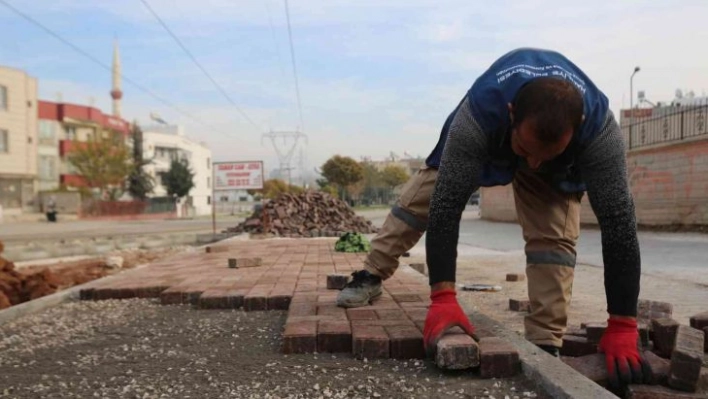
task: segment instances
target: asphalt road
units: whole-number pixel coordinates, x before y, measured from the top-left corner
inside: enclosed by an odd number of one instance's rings
[[[43,241],[65,239],[75,239],[96,237],[142,235],[158,235],[162,233],[177,233],[181,232],[208,233],[212,231],[212,218],[196,218],[194,219],[183,219],[132,221],[68,221],[55,223],[41,222],[24,222],[0,224],[0,240],[4,242]],[[223,229],[237,225],[241,219],[233,216],[217,216],[217,233]]]
[[[643,273],[667,277],[704,285],[708,287],[708,235],[699,233],[673,233],[639,232],[639,236]],[[477,250],[486,253],[491,251],[523,253],[524,243],[520,227],[514,223],[497,223],[479,219],[476,207],[468,207],[461,222],[459,244],[459,253],[474,254]],[[601,235],[599,229],[583,229],[577,246],[579,263],[602,267],[603,263],[602,256]],[[383,223],[386,214],[371,213],[370,219],[377,225]],[[418,244],[417,249],[424,249],[425,235]]]

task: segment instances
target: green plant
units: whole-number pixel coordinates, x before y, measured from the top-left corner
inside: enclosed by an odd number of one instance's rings
[[[361,252],[366,253],[370,251],[371,247],[369,242],[367,238],[363,235],[359,233],[347,232],[336,242],[335,247],[335,252],[345,252],[352,253]]]

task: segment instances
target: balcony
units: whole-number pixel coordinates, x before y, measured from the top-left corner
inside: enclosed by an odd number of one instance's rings
[[[88,185],[86,181],[83,176],[72,174],[60,174],[60,183],[66,186],[75,187],[87,187]]]
[[[86,142],[81,142],[74,140],[59,140],[59,153],[61,157],[63,157],[70,153],[77,148],[82,148],[86,146]]]

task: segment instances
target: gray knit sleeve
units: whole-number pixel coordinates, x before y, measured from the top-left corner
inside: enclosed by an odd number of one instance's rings
[[[614,115],[610,112],[599,136],[584,150],[579,158],[578,167],[587,187],[588,198],[600,225],[604,268],[604,278],[608,310],[610,314],[629,316],[636,316],[641,269],[640,254],[637,232],[634,202],[629,188],[627,172],[625,147],[620,128],[615,120]]]
[[[436,183],[430,204],[428,228],[426,235],[426,251],[429,268],[429,280],[431,285],[443,281],[455,282],[457,248],[461,215],[472,193],[479,188],[480,173],[487,156],[487,137],[472,117],[468,100],[466,98],[459,108],[450,126],[449,133],[443,154]]]

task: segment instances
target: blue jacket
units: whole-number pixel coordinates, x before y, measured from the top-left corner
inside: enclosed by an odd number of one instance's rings
[[[512,180],[517,167],[524,161],[512,152],[510,141],[510,118],[507,104],[511,103],[522,86],[537,77],[556,77],[568,80],[575,84],[583,95],[585,119],[565,152],[553,160],[543,164],[539,170],[555,188],[565,192],[581,192],[586,190],[580,174],[575,167],[575,160],[581,149],[595,138],[600,132],[608,112],[608,99],[576,65],[559,53],[547,50],[527,48],[521,48],[505,54],[491,65],[473,84],[466,95],[472,115],[484,133],[489,136],[489,161],[484,165],[480,179],[480,186],[493,186],[509,184]],[[457,109],[461,106],[462,100],[444,123],[438,143],[426,161],[427,165],[435,168],[439,167],[449,129]]]

